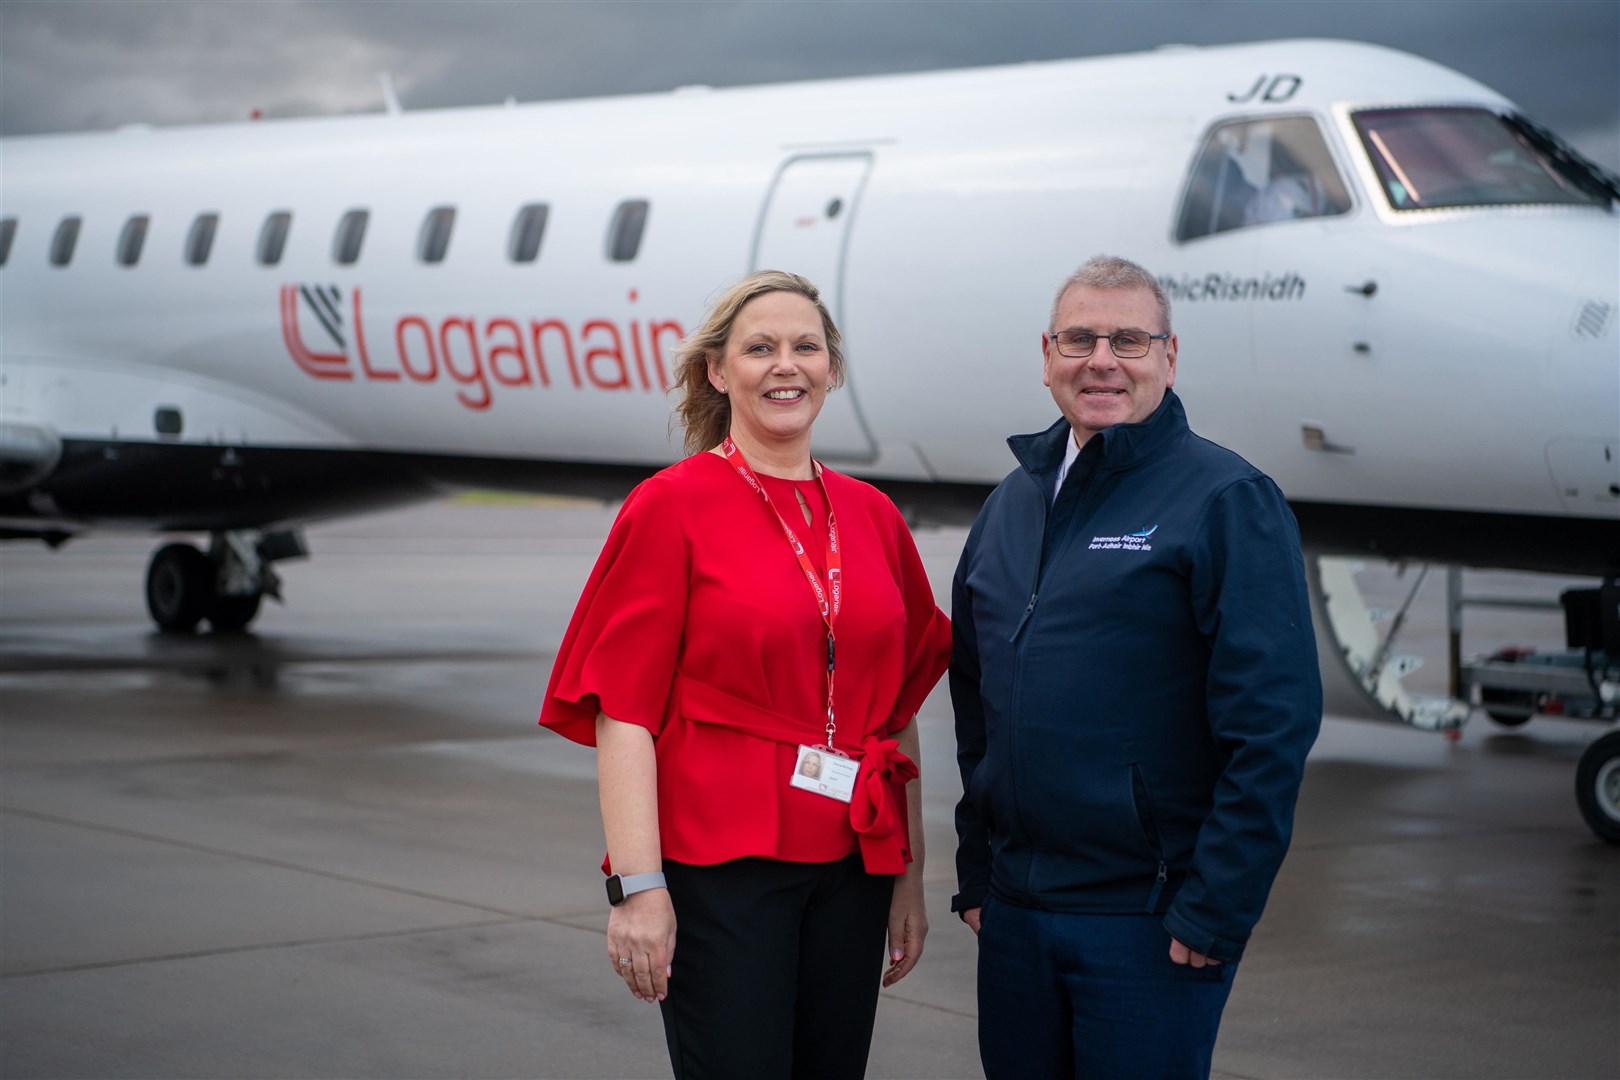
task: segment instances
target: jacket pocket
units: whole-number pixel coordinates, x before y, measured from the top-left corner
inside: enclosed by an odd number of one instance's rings
[[[1144,910],[1150,913],[1155,912],[1168,877],[1161,834],[1150,791],[1139,766],[1133,762],[1130,766],[1133,805],[1143,837],[1150,853],[1157,865],[1154,885]]]
[[[1020,831],[1035,850],[1063,857],[1080,874],[1076,884],[1087,886],[1138,875],[1148,861],[1148,846],[1140,818],[1134,805],[1130,767],[1119,762],[1064,765],[1072,757],[1049,748],[1038,758],[1031,756],[1019,762],[1017,799],[1021,810]]]

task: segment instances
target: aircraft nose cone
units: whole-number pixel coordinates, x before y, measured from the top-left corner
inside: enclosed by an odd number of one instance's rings
[[[1578,301],[1572,323],[1571,329],[1577,340],[1597,340],[1604,337],[1615,316],[1617,306],[1612,301],[1595,298]]]
[[[1574,289],[1563,301],[1564,326],[1558,327],[1550,348],[1549,372],[1561,385],[1582,387],[1580,399],[1567,398],[1560,410],[1560,424],[1544,448],[1547,465],[1564,512],[1577,516],[1606,518],[1620,524],[1620,385],[1620,243],[1620,219],[1611,216],[1605,228],[1585,231],[1581,243],[1568,247],[1576,272]]]
[[[1620,315],[1620,218],[1612,215],[1604,228],[1588,230],[1581,235],[1581,242],[1571,247],[1569,252],[1576,274],[1569,311],[1567,333],[1576,346],[1603,345],[1608,347],[1611,365],[1616,351],[1614,346]]]
[[[1620,217],[1613,217],[1606,230],[1593,238],[1592,250],[1588,252],[1585,270],[1579,282],[1577,292],[1578,301],[1571,330],[1578,339],[1595,341],[1607,338],[1615,332],[1615,325],[1620,316]]]

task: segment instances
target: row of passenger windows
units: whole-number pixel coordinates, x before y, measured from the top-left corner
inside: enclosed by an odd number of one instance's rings
[[[622,201],[615,210],[606,237],[605,255],[614,262],[627,262],[637,257],[648,217],[649,201],[639,199]],[[531,263],[537,259],[549,216],[548,203],[529,203],[518,208],[508,232],[506,255],[512,263]],[[417,232],[416,256],[424,264],[440,264],[448,254],[457,212],[453,205],[430,208]],[[332,234],[331,257],[336,264],[351,265],[360,260],[369,221],[369,210],[358,208],[343,213]],[[282,260],[293,224],[293,213],[284,209],[268,213],[259,230],[254,256],[260,265],[275,266]],[[220,225],[220,213],[206,212],[196,215],[187,231],[182,250],[183,261],[190,266],[207,265]],[[150,214],[137,213],[126,219],[113,250],[117,265],[136,267],[142,256],[151,221]],[[59,268],[72,264],[83,222],[82,215],[67,215],[58,222],[47,250],[50,264]],[[0,266],[7,265],[19,227],[18,217],[0,217]]]

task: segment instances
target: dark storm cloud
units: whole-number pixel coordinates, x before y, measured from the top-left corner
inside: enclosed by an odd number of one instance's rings
[[[415,78],[430,76],[440,54],[413,54],[349,31],[323,11],[300,4],[279,2],[183,3],[148,0],[109,2],[7,2],[0,6],[0,134],[18,134],[106,128],[133,122],[168,124],[241,120],[257,107],[272,115],[304,115],[375,108],[380,102],[376,72],[384,69]]]
[[[0,7],[0,133],[72,130],[136,121],[174,123],[240,119],[254,106],[279,116],[379,108],[378,71],[391,71],[408,108],[663,90],[685,84],[729,85],[1107,54],[1173,43],[1203,45],[1286,37],[1339,37],[1375,42],[1424,55],[1493,86],[1610,167],[1620,166],[1620,4],[1609,0],[1362,0],[1356,3],[1210,2],[1028,3],[999,0],[852,2],[507,2],[411,3],[302,0],[283,2],[9,2]]]

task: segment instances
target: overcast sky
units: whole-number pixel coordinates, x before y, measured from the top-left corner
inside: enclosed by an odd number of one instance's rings
[[[1609,169],[1620,170],[1620,0],[1122,0],[1118,2],[1022,2],[1018,0],[553,0],[0,0],[0,135],[98,129],[137,121],[164,125],[244,119],[255,107],[271,117],[378,110],[382,100],[376,73],[390,71],[407,109],[658,90],[694,83],[725,85],[1096,55],[1145,49],[1169,43],[1216,44],[1296,36],[1349,38],[1393,46],[1439,61],[1494,87]]]

